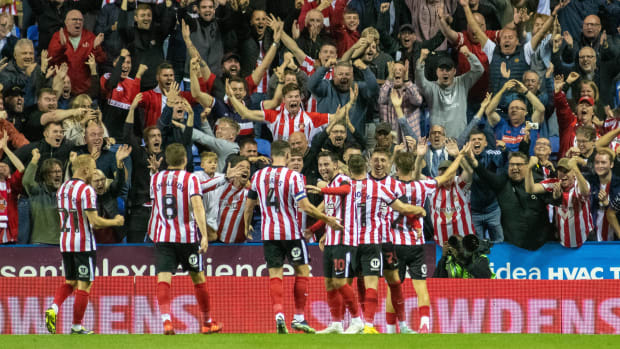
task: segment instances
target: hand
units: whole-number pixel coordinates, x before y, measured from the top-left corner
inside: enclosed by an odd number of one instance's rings
[[[554,65],[551,63],[549,63],[549,65],[546,71],[545,76],[547,78],[551,78],[553,76],[554,70]]]
[[[457,157],[459,153],[459,149],[456,140],[449,138],[450,139],[446,139],[445,146],[446,150],[450,156],[455,157]]]
[[[41,55],[41,71],[45,74],[46,74],[48,69],[49,63],[52,57],[49,57],[48,55],[48,51],[46,50],[42,50]]]
[[[420,62],[424,62],[428,56],[430,52],[428,49],[424,48],[420,51],[419,63]]]
[[[325,248],[326,234],[322,234],[324,235],[320,238],[319,243],[319,247],[322,252],[323,252]]]
[[[7,145],[9,138],[6,130],[4,130],[2,139],[0,139],[0,149],[7,149]]]
[[[184,19],[182,19],[181,24],[182,33],[182,37],[183,39],[186,43],[191,42],[191,36],[190,38],[191,33],[189,25],[186,23]]]
[[[46,74],[45,73],[45,78],[48,79],[52,77],[56,71],[56,66],[52,66],[48,68]],[[62,79],[64,79],[63,77]]]
[[[70,163],[72,163],[76,160],[77,156],[77,153],[73,151],[71,151],[70,154],[69,159]]]
[[[32,77],[31,76],[34,70],[37,66],[37,64],[36,63],[32,63],[28,65],[27,64],[25,72],[28,77]]]
[[[95,57],[93,53],[91,53],[88,58],[86,65],[88,65],[90,70],[91,70],[91,75],[96,75],[97,73],[97,65]]]
[[[138,70],[136,74],[136,78],[138,79],[142,77],[144,73],[148,70],[148,66],[143,64],[140,64],[138,68]]]
[[[297,20],[294,20],[291,30],[292,37],[295,41],[296,40],[300,37],[300,28],[298,23]]]
[[[118,26],[118,22],[116,21],[111,27],[111,31],[113,31],[113,32],[117,30]]]
[[[405,152],[406,147],[404,143],[399,143],[401,144],[396,144],[393,149],[393,153],[395,154],[401,152]]]
[[[394,108],[397,109],[401,108],[403,99],[402,96],[401,97],[396,89],[392,89],[391,93],[390,94],[390,99]]]
[[[8,64],[8,58],[4,57],[5,58],[0,59],[0,72],[5,69]]]
[[[202,236],[200,243],[199,254],[203,254],[207,252],[208,246],[209,245],[207,236],[205,235]]]
[[[465,8],[469,7],[469,1],[467,0],[459,0],[459,5],[461,5],[461,7]]]
[[[515,79],[515,84],[514,89],[515,91],[522,94],[526,94],[528,91],[527,87],[520,81],[516,80]]]
[[[104,41],[104,33],[99,33],[94,40],[94,42],[93,47],[96,48]]]
[[[348,103],[346,104],[350,107],[354,106],[359,95],[359,87],[357,83],[353,83],[353,84],[350,89],[350,98]]]
[[[114,218],[115,225],[118,226],[123,226],[124,224],[125,219],[124,218],[122,215],[116,215]]]
[[[413,206],[414,209],[413,209],[411,214],[417,216],[425,217],[426,215],[426,210],[423,208],[425,207],[417,206]]]
[[[322,10],[326,9],[331,6],[331,1],[329,0],[320,0],[320,2],[316,9],[320,11],[324,11]]]
[[[570,0],[560,0],[560,1],[553,10],[551,14],[551,16],[557,16],[557,15],[561,9],[565,8],[570,2]]]
[[[558,93],[562,90],[565,83],[564,78],[564,76],[560,74],[561,75],[556,75],[554,78],[554,87],[555,93]]]
[[[33,148],[31,152],[32,156],[31,162],[35,164],[37,164],[40,158],[40,153],[38,149],[36,147],[34,150]]]
[[[505,62],[502,62],[500,66],[500,71],[503,78],[509,79],[510,77],[511,72],[508,68],[507,70],[507,66]]]
[[[559,50],[562,43],[563,39],[561,34],[555,34],[553,37],[553,47],[552,49],[553,53],[557,53]]]
[[[316,186],[312,185],[306,185],[306,191],[311,194],[321,194],[321,189]]]
[[[570,84],[569,85],[573,83],[577,80],[579,79],[580,75],[579,73],[572,71],[566,79],[566,83]]]
[[[135,110],[139,104],[142,100],[142,93],[138,93],[134,98],[130,107],[131,110]]]
[[[558,199],[562,197],[563,191],[560,183],[558,182],[553,185],[553,190],[552,194],[554,199]]]
[[[182,97],[179,96],[179,84],[175,81],[173,81],[168,91],[164,91],[167,93],[165,93],[167,98],[167,105],[172,107],[172,104]]]
[[[394,78],[394,62],[392,61],[388,61],[387,64],[388,75],[387,80],[388,80],[392,81]]]
[[[600,38],[600,46],[604,48],[608,48],[608,44],[607,35],[605,30],[603,30],[601,35]]]
[[[384,13],[388,11],[389,11],[390,7],[390,2],[383,2],[385,3],[381,3],[380,8],[380,13]]]
[[[117,162],[119,162],[123,161],[130,155],[132,150],[131,146],[130,146],[126,144],[122,144],[118,149],[115,155]]]
[[[506,82],[503,87],[504,91],[508,91],[514,89],[514,88],[516,84],[516,80],[512,79]]]
[[[505,149],[506,145],[504,141],[500,140],[496,140],[496,147],[501,149]]]
[[[490,102],[492,98],[492,93],[488,92],[487,93],[484,99],[481,103],[481,105],[480,109],[484,111]]]
[[[150,169],[151,173],[156,173],[158,172],[160,167],[163,160],[163,157],[162,157],[158,160],[156,155],[155,154],[151,154],[148,159],[148,164],[149,162],[148,168]]]
[[[245,227],[245,235],[247,240],[253,240],[252,234],[253,232],[254,231],[252,226],[250,225]]]
[[[309,241],[310,240],[311,240],[314,235],[314,233],[309,229],[304,229],[303,234],[305,239]]]
[[[419,158],[420,157],[424,158],[428,150],[428,147],[426,138],[421,138],[419,142],[417,144],[416,154]]]
[[[535,156],[531,156],[528,163],[528,168],[530,168],[530,169],[538,165],[539,161],[539,159]]]
[[[408,151],[412,151],[416,149],[417,145],[417,141],[413,137],[409,136],[405,136],[405,142]]]
[[[56,66],[56,71],[58,76],[63,79],[67,76],[68,72],[68,65],[65,61],[65,63],[63,63],[59,66]]]
[[[527,10],[527,8],[522,8],[519,10],[520,22],[523,23],[528,22],[531,17],[533,13],[532,12],[528,13]]]
[[[364,70],[367,69],[367,65],[360,59],[358,57],[353,63],[354,67],[360,70]]]
[[[568,31],[564,31],[563,34],[563,38],[567,45],[572,48],[573,46],[573,38],[569,32]]]
[[[340,219],[335,217],[329,216],[327,216],[325,220],[325,223],[335,230],[342,230],[345,228],[339,223],[340,221]]]
[[[472,54],[471,53],[470,51],[466,45],[462,45],[458,51],[466,57],[468,57]]]
[[[66,37],[64,32],[64,28],[61,28],[59,31],[59,39],[61,46],[65,46],[66,44]]]

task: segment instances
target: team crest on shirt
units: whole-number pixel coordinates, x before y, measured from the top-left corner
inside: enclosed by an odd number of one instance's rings
[[[88,276],[88,267],[84,265],[80,265],[78,268],[78,272],[80,277],[83,277]]]
[[[191,254],[188,259],[190,266],[194,267],[194,268],[198,266],[198,256],[195,254]]]
[[[372,270],[378,270],[380,267],[380,260],[377,258],[373,258],[370,262],[371,271]]]
[[[421,269],[420,268],[422,276],[425,277],[427,276],[427,266],[426,264],[422,264]]]
[[[515,58],[514,62],[517,63],[519,62],[519,58]]]
[[[82,46],[82,47],[86,48],[89,47],[89,43],[88,42],[84,42]]]
[[[299,258],[301,255],[301,249],[298,247],[294,247],[291,251],[291,256],[295,259]]]

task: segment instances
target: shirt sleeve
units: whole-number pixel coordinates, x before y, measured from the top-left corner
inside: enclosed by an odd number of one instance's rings
[[[393,203],[394,201],[398,199],[398,196],[392,191],[387,187],[383,185],[379,185],[379,190],[377,191],[380,199],[388,203],[389,204]]]
[[[435,193],[435,192],[437,188],[437,181],[433,179],[426,179],[428,180],[424,180],[420,181],[425,191],[425,194],[427,197]]]
[[[82,195],[81,201],[81,205],[83,210],[96,210],[97,208],[96,202],[97,198],[96,192],[94,190],[91,186],[87,186]]]
[[[492,61],[493,55],[494,49],[495,51],[496,46],[495,42],[489,39],[490,40],[487,40],[484,46],[483,48],[482,46],[482,50],[487,56],[489,61],[489,65]]]
[[[539,182],[547,192],[553,192],[554,186],[554,184],[560,182],[556,179],[549,179]]]
[[[329,121],[329,114],[325,113],[317,113],[312,112],[308,113],[312,121],[315,128],[319,127],[328,123]]]
[[[268,109],[264,109],[262,110],[264,117],[265,121],[270,123],[274,123],[277,119],[279,112],[275,110]]]
[[[307,197],[307,194],[306,194],[304,182],[300,174],[295,172],[290,178],[290,182],[289,184],[293,194],[296,202],[298,202],[302,200]]]
[[[193,196],[197,195],[201,195],[201,190],[199,181],[196,175],[192,174],[191,173],[188,182],[188,194],[190,198]]]
[[[524,46],[523,48],[524,52],[524,57],[527,64],[530,65],[531,63],[531,57],[533,56],[534,52],[533,47],[532,49],[531,41],[528,41]]]

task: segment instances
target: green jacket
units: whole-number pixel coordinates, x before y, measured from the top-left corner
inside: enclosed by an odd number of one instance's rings
[[[60,221],[57,206],[56,191],[52,191],[47,185],[35,182],[35,177],[38,165],[30,162],[25,171],[22,181],[23,186],[30,199],[30,205],[32,221],[32,230],[30,243],[41,244],[51,244],[60,245]]]

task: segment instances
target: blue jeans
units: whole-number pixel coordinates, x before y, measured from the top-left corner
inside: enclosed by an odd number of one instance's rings
[[[477,236],[481,239],[485,238],[486,235],[485,232],[488,232],[489,239],[494,243],[502,242],[504,241],[503,230],[501,224],[501,211],[499,207],[489,213],[483,214],[477,214],[472,212],[472,219],[475,231]]]

